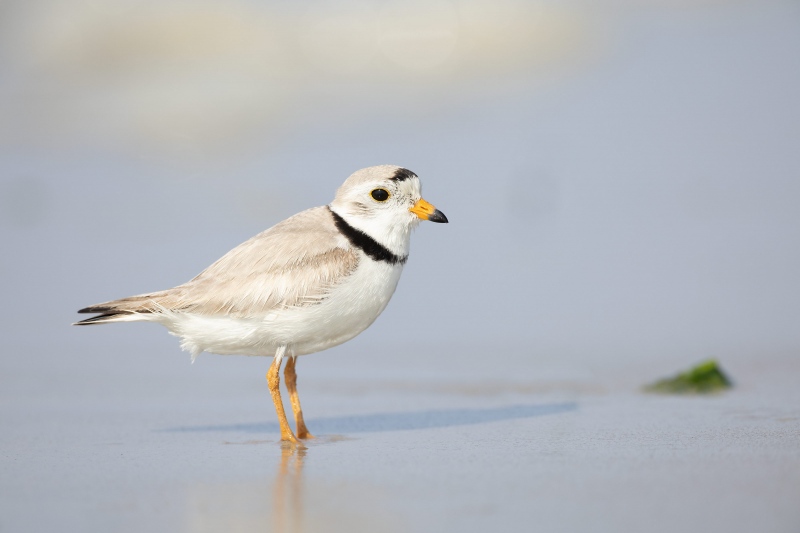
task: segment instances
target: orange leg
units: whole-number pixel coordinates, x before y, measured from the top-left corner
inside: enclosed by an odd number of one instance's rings
[[[292,408],[295,417],[297,437],[301,439],[313,438],[313,436],[308,430],[305,424],[296,386],[297,377],[295,369],[296,361],[295,357],[289,357],[286,364],[284,372],[285,381],[288,392],[289,391]]]
[[[299,443],[298,439],[294,435],[288,423],[284,409],[280,392],[280,380],[279,371],[281,358],[276,356],[273,361],[266,376],[270,393],[277,413],[281,434],[281,440],[295,443]]]

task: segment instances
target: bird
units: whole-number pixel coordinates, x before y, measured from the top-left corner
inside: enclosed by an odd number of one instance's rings
[[[278,419],[282,442],[296,444],[313,437],[305,423],[297,390],[296,357],[322,351],[346,342],[367,329],[385,309],[396,288],[409,253],[411,231],[423,220],[448,224],[447,216],[422,198],[420,178],[413,171],[394,165],[380,165],[357,170],[344,181],[329,204],[301,211],[240,244],[188,282],[173,288],[114,300],[85,307],[77,312],[97,315],[74,323],[79,326],[138,321],[160,323],[181,340],[181,348],[191,353],[193,363],[200,353],[273,357],[266,378]],[[284,379],[295,420],[296,435],[289,426],[280,393],[280,368],[285,358]]]

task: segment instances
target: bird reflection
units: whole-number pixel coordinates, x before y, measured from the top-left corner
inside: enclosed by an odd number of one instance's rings
[[[304,462],[307,452],[307,448],[284,441],[281,445],[281,458],[273,489],[273,530],[277,533],[301,533],[305,531],[303,522],[304,512],[304,501],[302,473]]]

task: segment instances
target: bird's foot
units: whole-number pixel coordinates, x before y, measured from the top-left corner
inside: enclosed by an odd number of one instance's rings
[[[305,445],[296,437],[293,435],[289,436],[291,437],[283,436],[280,442],[281,448],[294,450],[295,449],[303,450],[307,449]]]

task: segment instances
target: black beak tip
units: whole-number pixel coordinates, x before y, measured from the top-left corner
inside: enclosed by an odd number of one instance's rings
[[[429,216],[428,220],[433,222],[440,223],[447,223],[449,222],[447,218],[442,212],[437,209],[436,209],[433,214]]]

